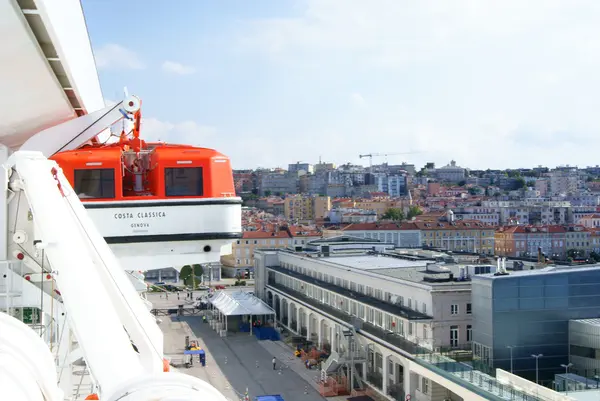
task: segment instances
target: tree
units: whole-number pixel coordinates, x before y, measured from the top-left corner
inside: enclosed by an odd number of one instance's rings
[[[520,176],[516,178],[516,189],[526,188],[526,182],[524,178]]]
[[[182,268],[179,276],[182,281],[183,279],[184,285],[191,285],[192,281],[191,279],[192,275],[192,268],[190,265],[186,265],[182,267]]]
[[[412,218],[422,214],[423,212],[418,206],[414,205],[409,207],[407,218],[409,219],[413,219]]]
[[[198,281],[200,281],[203,274],[203,268],[200,264],[191,265],[187,265],[183,266],[180,273],[180,279],[184,281],[184,285],[193,285],[192,275],[192,271],[194,272],[194,274]],[[192,270],[192,265],[194,269]]]
[[[272,193],[270,190],[265,191],[264,193],[266,197],[270,197]]]
[[[462,181],[459,181],[457,185],[461,187],[465,186],[466,185],[466,181],[464,180],[460,180]]]
[[[382,215],[382,219],[387,220],[389,220],[400,221],[404,219],[404,214],[402,210],[398,208],[390,208],[386,210],[386,212]]]

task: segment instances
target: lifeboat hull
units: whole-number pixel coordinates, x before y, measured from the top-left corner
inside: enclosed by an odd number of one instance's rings
[[[231,243],[242,236],[241,219],[241,198],[216,198],[113,202],[85,202],[84,206],[96,226],[120,261],[125,270],[140,271],[170,267],[178,269],[185,265],[206,263],[219,261],[222,251],[227,254]]]

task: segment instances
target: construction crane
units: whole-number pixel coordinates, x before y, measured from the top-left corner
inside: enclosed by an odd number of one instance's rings
[[[397,155],[414,154],[420,152],[400,152],[396,153],[384,153],[386,154],[380,153],[371,153],[369,154],[359,155],[360,158],[369,157],[369,171],[373,170],[372,169],[372,158],[375,157],[383,157]]]

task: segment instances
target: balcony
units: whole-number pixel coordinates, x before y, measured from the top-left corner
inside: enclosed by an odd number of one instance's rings
[[[318,310],[330,315],[351,325],[355,324],[358,319],[361,323],[357,333],[366,333],[376,337],[403,350],[412,355],[415,355],[419,349],[418,345],[394,333],[389,332],[384,329],[363,321],[338,309],[334,308],[329,305],[322,303],[315,299],[309,297],[302,293],[274,282],[275,281],[269,278],[268,285],[301,301],[302,301]]]
[[[398,316],[411,321],[432,320],[432,317],[420,312],[408,308],[403,306],[388,303],[382,300],[351,290],[315,278],[310,276],[276,266],[270,266],[266,268],[278,273],[286,275],[304,282],[348,298],[390,314]]]
[[[356,332],[371,335],[412,355],[415,362],[451,381],[460,385],[477,394],[494,401],[551,401],[543,397],[526,393],[509,385],[498,382],[495,378],[476,370],[467,363],[460,362],[460,351],[470,350],[470,344],[459,345],[458,347],[447,347],[437,348],[434,352],[382,328],[360,320],[361,324]],[[355,324],[358,319],[356,317],[309,297],[302,293],[278,284],[271,277],[268,281],[268,286],[287,294],[313,307],[317,310],[334,317],[351,325]],[[370,376],[371,383],[377,385],[377,378]]]

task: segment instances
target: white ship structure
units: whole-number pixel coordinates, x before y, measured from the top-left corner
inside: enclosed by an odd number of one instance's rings
[[[58,155],[90,152],[93,158],[98,148],[97,135],[121,119],[139,120],[141,104],[137,98],[129,97],[113,106],[105,107],[80,2],[76,0],[0,0],[0,41],[2,45],[0,79],[0,186],[3,198],[0,204],[0,400],[23,401],[51,401],[74,400],[73,389],[79,379],[73,375],[74,364],[83,361],[93,381],[93,388],[81,398],[106,401],[177,400],[225,401],[225,397],[209,384],[197,378],[170,370],[163,354],[163,335],[150,312],[148,302],[141,297],[133,283],[144,289],[142,270],[175,264],[202,263],[218,260],[222,247],[226,247],[241,234],[241,201],[228,190],[229,183],[212,186],[209,193],[193,194],[181,192],[165,201],[156,193],[146,200],[139,199],[148,188],[136,176],[151,177],[152,172],[141,169],[130,170],[133,187],[122,181],[122,191],[137,191],[137,198],[91,199],[82,197],[77,182],[73,185],[72,166],[64,163]],[[184,162],[203,169],[204,174],[216,170],[221,178],[230,167],[228,158],[213,151],[209,156]],[[121,160],[134,161],[158,156],[158,148],[145,145],[119,148]],[[128,224],[108,224],[109,215],[131,214]],[[172,218],[153,225],[138,220],[159,215]],[[138,133],[123,133],[122,138],[128,146],[140,138]],[[28,321],[25,311],[38,311],[39,322]],[[126,178],[129,167],[116,171]],[[178,175],[185,166],[176,166]],[[131,227],[144,229],[132,232]]]

